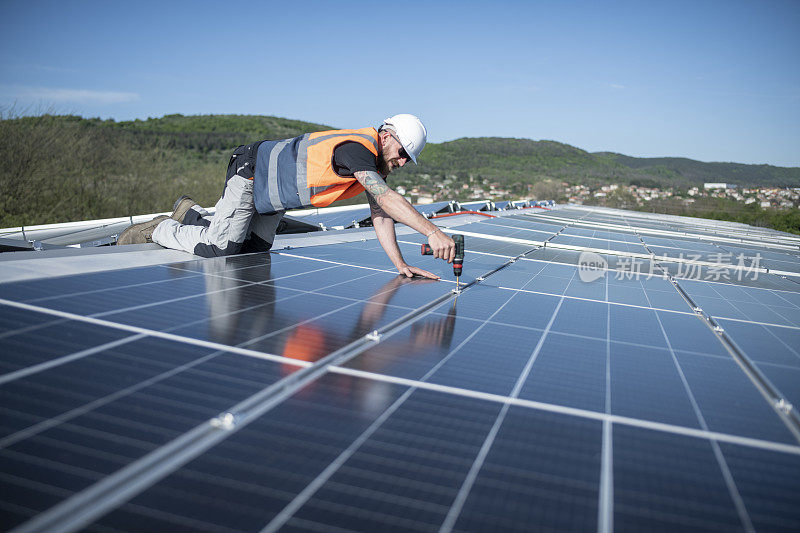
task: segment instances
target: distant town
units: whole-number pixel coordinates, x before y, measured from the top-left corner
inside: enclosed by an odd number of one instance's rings
[[[639,206],[645,205],[653,200],[672,198],[681,199],[683,204],[689,206],[701,198],[726,198],[740,202],[746,205],[755,203],[761,208],[791,208],[800,206],[800,188],[756,187],[738,187],[732,184],[720,183],[705,183],[703,187],[693,187],[686,189],[640,187],[633,185],[619,185],[615,184],[592,188],[581,185],[565,186],[567,201],[578,204],[595,203],[595,200],[605,198],[613,194],[620,195],[631,195]]]
[[[586,204],[604,204],[609,200],[645,207],[654,200],[670,199],[689,207],[701,198],[727,198],[747,205],[755,204],[762,208],[772,208],[783,209],[800,207],[800,187],[791,188],[769,187],[742,187],[725,183],[705,183],[702,187],[680,188],[662,188],[614,184],[598,186],[572,185],[565,182],[545,181],[530,186],[523,190],[486,179],[480,180],[460,181],[454,176],[450,176],[441,181],[430,181],[424,184],[398,185],[395,190],[418,204],[453,199],[462,201],[486,199],[495,200],[505,200],[525,198],[555,200],[563,203]]]

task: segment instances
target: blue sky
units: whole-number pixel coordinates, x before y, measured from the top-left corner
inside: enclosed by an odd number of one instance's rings
[[[70,1],[0,0],[0,106],[35,112],[42,109],[122,120],[181,114],[234,113],[276,115],[343,127],[374,125],[393,113],[410,112],[423,118],[433,143],[478,135],[558,140],[590,151],[612,151],[637,156],[680,156],[703,160],[800,166],[800,1],[677,1],[383,2],[247,2],[234,9],[231,2]]]

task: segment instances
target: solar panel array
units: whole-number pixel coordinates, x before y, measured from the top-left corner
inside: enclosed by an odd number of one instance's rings
[[[790,235],[739,225],[597,209],[566,208],[547,212],[513,211],[467,224],[455,216],[442,219],[449,232],[467,236],[462,290],[455,293],[451,266],[419,254],[420,236],[402,236],[400,245],[407,261],[442,275],[442,282],[397,277],[375,239],[0,285],[0,409],[1,523],[20,530],[362,531],[587,530],[701,530],[800,531],[800,426],[793,405],[800,405],[800,241]]]

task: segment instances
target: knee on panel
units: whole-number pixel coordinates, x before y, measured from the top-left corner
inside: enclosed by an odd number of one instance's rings
[[[265,252],[270,250],[272,246],[272,242],[267,241],[255,234],[251,234],[243,243],[240,252],[243,253],[248,253]]]
[[[196,245],[193,251],[194,254],[199,256],[208,258],[213,257],[217,257],[233,255],[240,253],[242,247],[242,243],[228,242],[224,248],[214,245],[210,245],[201,243]]]

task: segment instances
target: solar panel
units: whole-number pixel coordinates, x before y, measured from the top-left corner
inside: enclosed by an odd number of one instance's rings
[[[448,216],[446,232],[466,234],[463,289],[455,293],[451,266],[419,253],[420,235],[399,236],[405,260],[442,276],[442,282],[401,278],[369,232],[362,241],[276,249],[271,252],[0,284],[0,334],[4,354],[0,363],[0,473],[5,489],[0,497],[2,524],[22,530],[351,530],[674,530],[695,529],[796,530],[800,524],[800,426],[790,404],[800,404],[800,282],[788,275],[705,278],[720,269],[685,258],[645,260],[634,273],[631,254],[665,249],[710,254],[726,246],[701,239],[709,230],[702,222],[600,209],[567,208],[533,213],[516,211],[480,221]],[[790,269],[796,266],[795,253],[767,240],[743,248]],[[604,269],[585,269],[585,252],[600,249]]]
[[[311,213],[303,215],[293,215],[291,217],[313,225],[320,225],[326,228],[335,228],[339,227],[344,228],[352,227],[365,221],[370,219],[370,209],[367,207],[358,207],[344,210],[331,212],[326,210],[322,210],[315,213]]]

